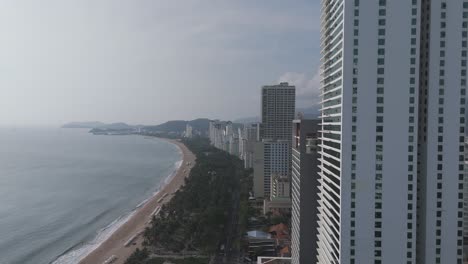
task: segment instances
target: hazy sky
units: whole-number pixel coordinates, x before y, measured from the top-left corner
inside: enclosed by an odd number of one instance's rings
[[[97,120],[107,122],[123,121],[133,124],[154,124],[171,119],[190,119],[198,117],[229,119],[258,115],[260,108],[260,86],[286,80],[296,85],[301,98],[297,106],[306,107],[316,103],[319,59],[319,27],[320,1],[250,0],[169,0],[165,1],[149,0],[40,0],[6,0],[0,2],[0,125],[29,125],[46,124],[57,125],[64,122]]]

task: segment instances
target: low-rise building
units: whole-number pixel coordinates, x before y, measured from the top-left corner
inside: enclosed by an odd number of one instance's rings
[[[274,199],[269,198],[263,200],[263,212],[266,216],[267,213],[271,213],[274,215],[290,215],[292,210],[292,205],[291,198],[287,197],[282,197],[280,198],[272,198]]]
[[[273,174],[271,178],[272,185],[270,197],[264,199],[263,213],[266,214],[270,212],[274,215],[291,215],[292,204],[290,194],[290,182],[289,177],[276,174]]]
[[[285,176],[286,175],[281,175],[274,173],[271,177],[272,186],[271,189],[271,197],[272,199],[277,198],[289,198],[290,196],[290,182],[289,177]]]

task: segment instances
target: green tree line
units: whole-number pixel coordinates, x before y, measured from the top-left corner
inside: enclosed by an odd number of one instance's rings
[[[145,240],[144,244],[147,248],[136,252],[127,262],[128,264],[147,263],[142,261],[150,255],[147,249],[162,249],[167,252],[177,253],[187,251],[197,251],[202,254],[211,255],[215,253],[224,237],[226,224],[228,223],[233,199],[233,193],[241,188],[241,179],[245,179],[249,172],[244,170],[242,162],[236,157],[210,146],[208,139],[200,138],[188,139],[183,142],[196,156],[196,162],[185,181],[184,185],[178,190],[170,201],[162,207],[160,213],[152,219],[150,225],[143,234]]]

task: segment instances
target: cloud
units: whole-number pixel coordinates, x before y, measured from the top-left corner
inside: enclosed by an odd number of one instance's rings
[[[257,114],[261,86],[274,81],[284,73],[288,80],[298,86],[301,101],[308,95],[307,80],[314,78],[305,74],[300,83],[300,73],[312,69],[319,56],[320,47],[319,34],[320,4],[305,0],[294,1],[294,4],[280,0],[246,1],[162,0],[158,1],[106,0],[45,0],[41,1],[23,0],[19,1],[0,1],[0,68],[3,73],[0,83],[0,124],[50,124],[54,125],[75,120],[98,120],[106,122],[124,121],[130,123],[152,124],[170,119],[192,119],[198,117],[217,117],[226,119]],[[248,103],[238,107],[247,97]]]
[[[320,71],[318,70],[312,74],[296,72],[287,72],[280,76],[278,82],[287,82],[291,85],[296,85],[296,95],[297,105],[300,107],[309,107],[320,103]]]

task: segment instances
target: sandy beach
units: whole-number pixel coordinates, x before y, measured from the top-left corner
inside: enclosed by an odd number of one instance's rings
[[[175,140],[167,140],[177,145],[181,150],[183,154],[183,163],[171,180],[160,190],[158,194],[153,197],[143,206],[124,224],[96,249],[81,261],[80,264],[100,264],[114,256],[118,257],[112,264],[122,264],[134,251],[137,247],[141,247],[143,240],[142,236],[137,234],[143,231],[148,224],[151,216],[157,208],[170,200],[172,196],[171,194],[178,190],[184,184],[184,178],[188,176],[189,172],[189,162],[192,167],[195,161],[195,157],[193,153],[189,151],[185,145]]]

